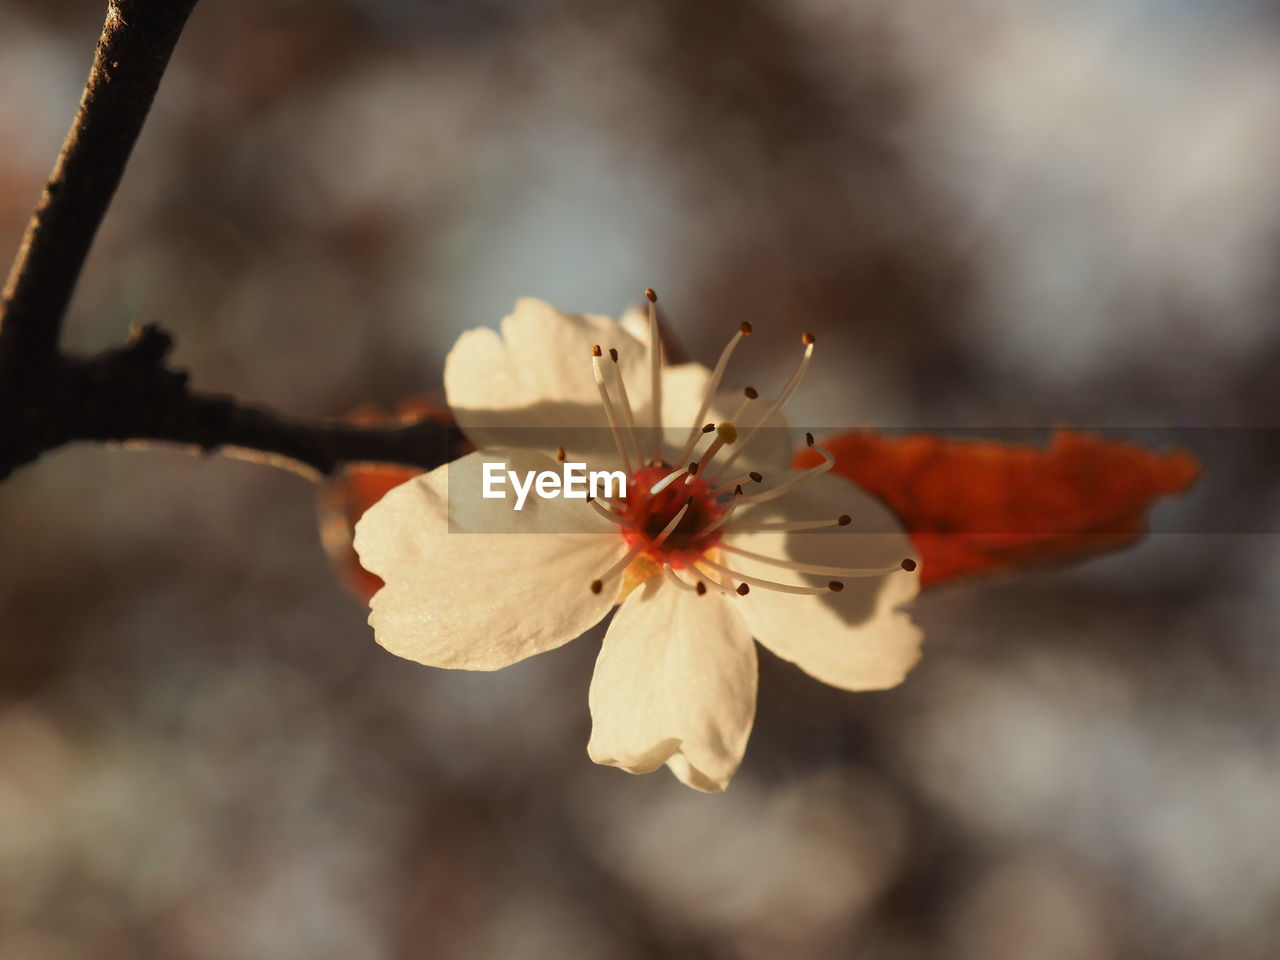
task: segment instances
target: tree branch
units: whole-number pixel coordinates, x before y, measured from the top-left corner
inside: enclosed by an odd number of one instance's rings
[[[0,376],[19,376],[31,373],[55,356],[63,318],[94,237],[120,181],[171,54],[196,0],[110,0],[104,27],[79,108],[43,194],[31,218],[4,291],[0,322]]]
[[[222,450],[285,466],[311,476],[328,475],[347,462],[381,462],[431,469],[459,455],[466,447],[461,433],[445,421],[428,419],[371,426],[335,421],[307,421],[280,416],[262,407],[239,403],[231,397],[189,390],[186,373],[168,368],[164,362],[172,343],[169,335],[151,325],[139,329],[127,344],[85,360],[56,356],[25,398],[26,416],[0,418],[0,479],[49,450],[74,441],[121,442],[157,441],[185,445],[209,453]]]
[[[190,391],[185,374],[165,366],[171,339],[156,327],[142,328],[125,346],[85,359],[68,357],[59,350],[62,321],[89,249],[123,174],[170,57],[196,0],[110,0],[106,20],[79,108],[43,194],[31,218],[7,283],[0,315],[0,480],[47,451],[73,441],[123,442],[163,441],[206,450],[248,451],[260,458],[314,475],[328,475],[345,462],[383,462],[433,469],[464,449],[460,433],[445,423],[429,421],[376,426],[290,419],[228,397]]]

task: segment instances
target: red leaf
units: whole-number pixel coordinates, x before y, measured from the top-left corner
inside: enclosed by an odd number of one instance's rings
[[[1161,455],[1130,442],[1112,441],[1091,433],[1063,430],[1054,434],[1048,448],[946,439],[928,435],[888,437],[870,432],[846,433],[823,442],[837,459],[833,472],[852,481],[881,500],[900,517],[922,558],[922,583],[928,585],[960,577],[1071,559],[1128,545],[1144,531],[1144,514],[1158,496],[1185,492],[1199,475],[1199,462],[1184,450]],[[806,449],[796,457],[796,466],[810,466],[821,461],[816,451]]]
[[[356,597],[367,604],[375,592],[383,585],[381,580],[361,566],[352,545],[355,524],[365,512],[390,490],[423,472],[413,468],[380,464],[347,465],[321,488],[318,504],[322,542],[340,579]],[[398,405],[396,414],[389,415],[377,407],[363,407],[353,412],[347,419],[361,424],[394,423],[425,419],[451,423],[452,418],[447,409],[420,398],[411,398]],[[465,451],[457,450],[454,455],[459,456]]]

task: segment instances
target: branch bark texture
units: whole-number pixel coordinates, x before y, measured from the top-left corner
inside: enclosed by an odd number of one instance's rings
[[[72,441],[124,442],[153,440],[212,450],[252,451],[257,457],[315,474],[327,475],[346,462],[387,462],[430,469],[452,458],[462,445],[459,433],[445,424],[430,421],[382,426],[296,420],[226,396],[191,391],[185,374],[166,365],[171,339],[156,327],[143,327],[125,345],[90,358],[69,357],[59,349],[63,319],[93,239],[115,193],[173,51],[196,0],[111,0],[81,103],[42,196],[30,220],[7,283],[0,312],[0,479],[48,451]]]
[[[93,239],[118,185],[152,103],[171,54],[196,0],[112,0],[77,114],[39,202],[31,218],[3,294],[3,312],[0,316],[0,357],[8,359],[6,374],[21,375],[55,354],[65,313]]]

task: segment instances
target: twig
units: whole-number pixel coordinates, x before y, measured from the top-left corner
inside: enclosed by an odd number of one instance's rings
[[[39,202],[31,218],[4,291],[0,334],[0,375],[23,375],[55,354],[65,311],[95,235],[122,176],[173,49],[196,0],[111,0],[92,66],[76,116]]]
[[[128,344],[85,360],[56,357],[45,373],[33,402],[34,416],[0,419],[0,479],[49,450],[74,441],[134,443],[152,441],[181,444],[206,453],[222,451],[290,468],[311,476],[330,474],[346,462],[392,463],[431,469],[459,455],[465,448],[461,433],[446,422],[428,419],[367,427],[338,421],[305,421],[281,416],[261,407],[240,403],[230,397],[189,390],[185,372],[172,370],[164,362],[172,342],[168,335],[153,325],[139,329]]]
[[[327,475],[345,462],[381,462],[432,468],[456,456],[463,446],[459,432],[445,424],[431,421],[368,427],[336,422],[311,422],[287,418],[225,396],[190,391],[186,374],[165,366],[171,339],[156,327],[143,328],[125,345],[87,359],[67,357],[59,348],[62,321],[89,248],[118,185],[170,57],[196,0],[112,0],[78,112],[28,227],[7,284],[0,319],[0,479],[52,449],[73,441],[123,442],[164,441],[206,450],[248,451],[252,457],[312,474]]]

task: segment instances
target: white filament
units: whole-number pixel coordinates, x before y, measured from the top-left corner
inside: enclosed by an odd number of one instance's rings
[[[672,567],[668,565],[664,567],[664,573],[667,579],[683,589],[692,592],[697,593],[697,587],[687,582],[677,575]]]
[[[700,531],[702,535],[711,533],[723,526],[730,519],[737,508],[741,499],[740,493],[733,498],[721,516]]]
[[[610,396],[606,386],[601,365],[601,358],[593,352],[592,361],[593,375],[599,391],[609,425],[624,469],[628,475],[632,474],[632,468],[628,457]]]
[[[635,558],[645,547],[645,543],[640,543],[630,549],[599,578],[599,582],[603,584],[607,583],[626,569]]]
[[[676,469],[662,478],[650,488],[650,495],[656,495],[668,487],[676,480],[688,473],[688,466]]]
[[[812,564],[771,557],[725,543],[721,543],[720,548],[725,551],[780,568],[802,573],[835,577],[877,577],[900,571],[904,568],[900,564],[876,568],[853,568]]]
[[[626,420],[628,436],[635,451],[637,462],[643,463],[644,457],[639,432],[627,391],[624,377],[618,362],[616,350],[611,350],[610,353],[616,378],[618,384],[620,404]]]
[[[708,576],[696,566],[698,562],[706,562],[706,558],[703,557],[693,563],[689,568],[692,574],[701,582],[710,589],[715,590],[727,595],[732,595],[735,593],[734,589],[723,584],[713,578]]]
[[[693,421],[689,436],[678,460],[682,461],[687,460],[697,442],[700,429],[699,424],[703,421],[721,381],[728,363],[736,347],[745,335],[741,327],[734,335],[724,349],[713,371],[700,407]],[[737,416],[732,419],[736,422]]]
[[[802,380],[810,362],[814,348],[814,343],[807,343],[803,356],[797,369],[781,392],[755,426],[751,428],[740,442],[732,455],[722,465],[720,469],[712,479],[716,479],[733,464],[750,442],[762,425],[768,422],[782,407],[796,389]]]
[[[652,458],[655,463],[660,463],[662,459],[661,453],[663,428],[662,415],[662,396],[661,381],[662,347],[656,308],[656,297],[650,297],[647,290],[651,367],[652,441]]]
[[[732,526],[729,532],[742,533],[768,532],[772,531],[791,532],[822,529],[832,527],[845,526],[838,520],[816,520],[812,521],[793,521],[752,523],[739,523]]]
[[[689,508],[690,504],[686,502],[651,543],[650,546],[655,547],[660,546],[669,536],[683,518]]]
[[[760,493],[747,496],[744,503],[749,504],[755,504],[765,502],[779,497],[805,482],[828,471],[834,466],[835,460],[834,456],[828,451],[814,443],[809,445],[823,455],[824,462],[797,474],[786,481],[771,489]]]
[[[744,574],[719,564],[703,556],[700,561],[725,575],[746,583],[750,585],[783,593],[802,595],[816,595],[831,592],[828,586],[817,587],[809,586],[799,586],[775,582]]]
[[[612,522],[621,526],[630,526],[630,521],[604,506],[594,498],[590,498],[589,503],[599,514]]]
[[[717,497],[726,493],[732,492],[738,487],[749,482],[762,482],[762,479],[758,481],[754,475],[746,474],[734,480],[715,488],[710,491],[710,496]]]

